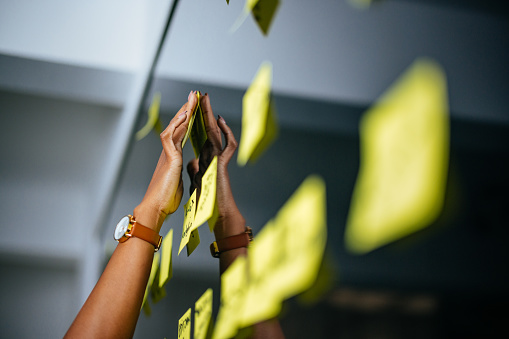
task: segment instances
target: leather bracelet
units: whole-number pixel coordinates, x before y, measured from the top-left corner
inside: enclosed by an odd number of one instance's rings
[[[216,258],[219,258],[220,253],[227,251],[244,247],[248,247],[249,243],[253,240],[253,236],[252,229],[247,225],[245,232],[216,241],[213,242],[210,246],[211,255]]]

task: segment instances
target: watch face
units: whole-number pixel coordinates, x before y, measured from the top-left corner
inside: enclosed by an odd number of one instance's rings
[[[128,216],[125,216],[119,221],[115,229],[114,234],[114,239],[118,241],[118,240],[122,238],[128,229],[129,224],[129,220],[130,221]]]

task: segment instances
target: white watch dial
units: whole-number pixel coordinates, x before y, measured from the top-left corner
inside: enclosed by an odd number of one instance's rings
[[[115,229],[114,234],[114,239],[118,241],[118,240],[122,238],[126,232],[128,228],[129,224],[129,220],[130,221],[128,216],[125,216],[119,221]]]

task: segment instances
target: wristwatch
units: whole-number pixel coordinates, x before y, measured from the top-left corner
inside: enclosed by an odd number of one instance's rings
[[[231,250],[243,247],[247,247],[253,239],[253,235],[252,230],[249,226],[246,226],[245,232],[216,241],[213,242],[210,246],[211,255],[216,258],[219,258],[220,253]]]
[[[135,237],[139,238],[148,242],[154,246],[156,253],[159,249],[162,241],[162,237],[155,231],[149,228],[138,223],[132,215],[126,215],[120,220],[116,226],[114,233],[114,239],[121,243],[127,241],[130,237]]]

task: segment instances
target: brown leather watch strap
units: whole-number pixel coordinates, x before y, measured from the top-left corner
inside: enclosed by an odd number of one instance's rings
[[[212,243],[210,247],[211,252],[212,256],[218,258],[220,253],[223,252],[243,247],[248,247],[253,238],[252,230],[250,227],[246,227],[246,231],[240,234],[239,234],[221,239]]]
[[[155,247],[155,251],[158,251],[161,244],[162,238],[157,232],[135,221],[134,220],[133,228],[131,233],[131,237],[132,236],[139,238],[148,242],[154,246]]]

